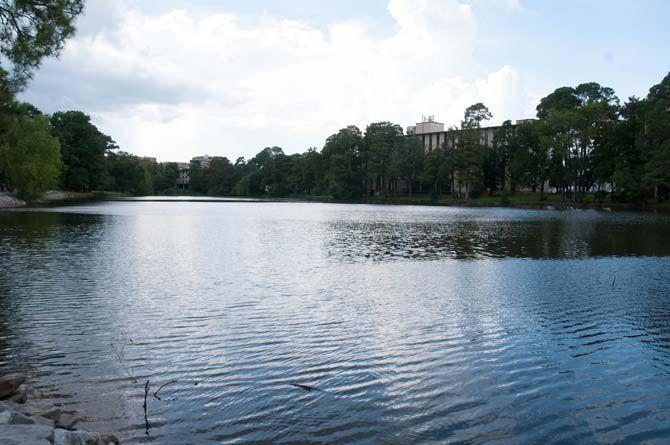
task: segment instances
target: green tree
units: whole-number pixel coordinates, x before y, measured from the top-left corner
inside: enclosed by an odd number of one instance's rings
[[[57,184],[61,169],[60,146],[58,140],[50,134],[49,122],[46,117],[38,115],[33,117],[23,116],[19,117],[0,140],[0,169],[5,171],[11,183],[16,187],[18,196],[27,200],[37,199]]]
[[[205,170],[199,162],[191,162],[189,166],[189,188],[191,192],[199,194],[207,194],[208,190],[208,184]]]
[[[109,153],[107,157],[109,176],[109,188],[113,191],[132,194],[138,196],[149,195],[154,191],[153,180],[150,171],[149,162],[138,157],[122,151]]]
[[[220,196],[229,196],[232,192],[235,181],[235,169],[232,163],[225,157],[213,157],[210,162],[210,164],[205,173],[207,185],[207,192],[209,195]]]
[[[22,89],[45,57],[58,55],[63,46],[65,40],[75,32],[74,24],[75,18],[83,11],[83,0],[0,0],[0,52],[11,65],[11,73],[6,69],[0,68],[0,78],[4,78],[7,83],[12,94]]]
[[[660,83],[652,87],[642,107],[642,113],[643,125],[639,142],[647,154],[645,181],[653,190],[654,197],[659,201],[670,198],[670,72]]]
[[[393,189],[394,181],[400,173],[393,169],[398,165],[393,163],[393,159],[400,145],[403,138],[403,130],[399,125],[388,122],[377,122],[367,126],[364,138],[365,146],[363,160],[368,180],[378,194],[384,196],[390,193]]]
[[[171,162],[159,164],[157,173],[154,179],[154,184],[155,192],[162,194],[165,193],[172,193],[176,192],[176,183],[178,176],[179,178],[180,171],[177,163]]]
[[[117,147],[113,140],[108,136],[99,131],[97,127],[91,123],[89,116],[80,111],[56,112],[51,116],[52,133],[58,138],[61,144],[62,156],[65,169],[63,176],[63,187],[67,190],[86,192],[93,190],[100,190],[104,188],[107,182],[106,160],[105,155]]]
[[[424,160],[424,148],[421,142],[416,137],[404,137],[398,142],[396,151],[393,159],[394,165],[392,169],[398,179],[404,180],[407,186],[408,194],[411,196],[413,192],[413,184],[420,178]],[[395,189],[397,193],[397,184]]]
[[[364,140],[360,130],[354,126],[349,126],[328,137],[321,155],[321,167],[323,171],[321,178],[321,188],[327,193],[338,199],[348,200],[361,198],[365,192],[365,173],[363,165],[363,158]]]
[[[498,188],[502,190],[507,190],[510,185],[509,183],[510,177],[509,165],[511,157],[511,143],[515,132],[515,128],[511,121],[507,120],[498,128],[494,131],[493,144],[493,149],[489,151],[485,161],[484,172],[484,181],[486,186],[492,191]]]
[[[550,148],[552,155],[552,177],[565,194],[570,187],[576,200],[593,186],[595,179],[592,162],[592,155],[596,147],[605,143],[604,138],[608,128],[618,119],[619,101],[611,88],[604,87],[594,82],[579,85],[575,88],[567,87],[560,88],[541,100],[537,108],[538,116],[546,125],[544,129],[549,132],[544,138],[547,143],[554,144]]]
[[[482,140],[481,133],[481,124],[492,117],[492,115],[487,107],[481,103],[477,103],[465,109],[464,118],[461,124],[461,130],[458,138],[457,167],[461,184],[465,186],[465,199],[468,200],[473,193],[478,193],[483,184],[483,168],[487,153],[488,148]]]

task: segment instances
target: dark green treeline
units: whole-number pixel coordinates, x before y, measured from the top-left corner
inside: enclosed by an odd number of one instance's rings
[[[632,97],[622,105],[613,90],[595,83],[560,88],[541,100],[537,108],[538,119],[515,125],[508,121],[495,129],[493,143],[487,146],[482,139],[480,129],[492,116],[484,104],[475,104],[466,110],[460,127],[448,133],[447,142],[441,147],[426,154],[418,138],[405,136],[400,126],[389,122],[372,123],[363,131],[352,125],[328,137],[321,151],[312,148],[301,154],[286,155],[280,147],[267,147],[250,159],[239,158],[233,162],[224,157],[214,157],[206,169],[195,163],[191,165],[188,193],[218,196],[257,196],[280,197],[312,195],[354,201],[370,196],[390,198],[420,193],[433,195],[451,194],[466,198],[498,193],[513,194],[520,190],[535,190],[543,197],[549,187],[565,199],[580,201],[586,193],[595,190],[596,198],[622,202],[664,201],[670,198],[670,78],[669,74],[642,99]],[[160,163],[122,152],[110,137],[101,133],[83,112],[71,111],[44,116],[34,106],[14,102],[4,107],[0,124],[0,182],[14,185],[20,194],[30,197],[53,187],[80,192],[107,190],[139,195],[184,193],[176,184],[179,171],[176,163]]]

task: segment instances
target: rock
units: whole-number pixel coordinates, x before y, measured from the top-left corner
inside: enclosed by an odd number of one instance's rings
[[[62,415],[62,411],[58,408],[53,408],[49,410],[37,410],[31,411],[31,415],[39,416],[44,418],[49,419],[55,422],[58,422]]]
[[[41,425],[3,425],[0,429],[0,444],[7,445],[51,445],[52,429],[50,427]]]
[[[82,431],[71,431],[60,429],[55,429],[53,432],[53,445],[107,445],[112,444],[117,445],[121,442],[114,435],[104,435]]]
[[[58,420],[56,420],[56,427],[66,429],[73,429],[77,423],[79,419],[71,414],[65,413],[60,416]]]
[[[20,412],[12,410],[7,410],[0,412],[0,425],[18,425],[23,424],[27,425],[36,423],[33,419]]]
[[[25,382],[25,377],[19,374],[8,374],[0,377],[0,401],[11,397],[15,395],[19,389]]]
[[[14,395],[11,396],[7,399],[9,400],[17,403],[22,404],[26,402],[28,398],[28,394],[30,390],[28,386],[24,384],[21,384],[17,389]]]

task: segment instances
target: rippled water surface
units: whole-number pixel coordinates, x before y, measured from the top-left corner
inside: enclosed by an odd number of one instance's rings
[[[430,442],[503,443],[670,443],[670,218],[655,215],[585,211],[540,211],[238,202],[153,202],[144,200],[0,213],[0,369],[27,371],[39,389],[66,409],[84,413],[83,428],[115,431],[128,443],[198,444],[239,442],[424,443]],[[148,435],[142,409],[145,381],[159,394],[148,398]]]

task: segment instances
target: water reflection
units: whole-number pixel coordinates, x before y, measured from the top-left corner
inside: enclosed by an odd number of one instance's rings
[[[574,220],[564,217],[557,217],[553,219],[516,221],[510,222],[493,220],[476,222],[459,219],[443,221],[384,222],[380,221],[366,222],[342,220],[329,222],[328,232],[332,234],[328,247],[331,257],[381,261],[392,259],[430,260],[442,259],[513,258],[560,259],[613,256],[665,256],[670,254],[670,225],[667,220],[619,220],[615,218]]]
[[[584,212],[549,212],[291,204],[117,202],[34,212],[0,213],[0,364],[4,370],[24,370],[55,399],[89,414],[82,427],[117,430],[127,443],[314,442],[352,443],[464,442],[549,443],[638,443],[670,440],[666,425],[670,417],[670,300],[668,219],[649,215]],[[173,381],[150,406],[151,435],[145,436],[142,410],[143,380],[159,385]],[[295,383],[315,386],[317,391],[301,390]]]

